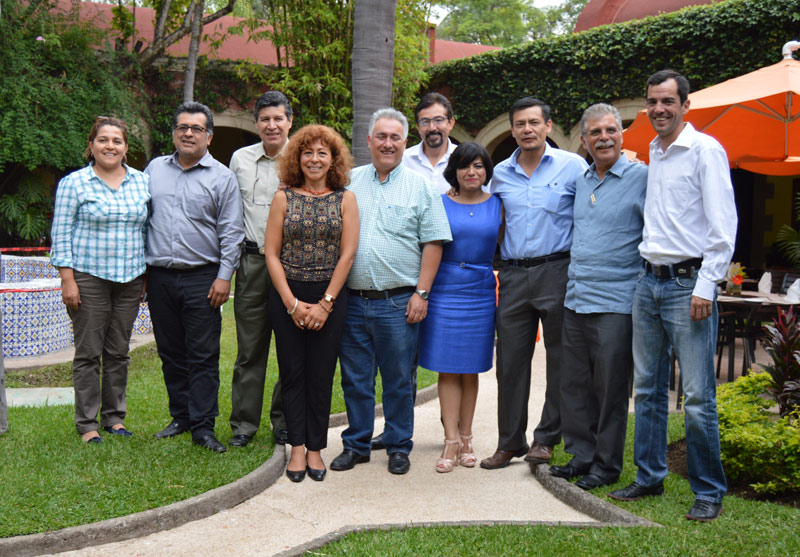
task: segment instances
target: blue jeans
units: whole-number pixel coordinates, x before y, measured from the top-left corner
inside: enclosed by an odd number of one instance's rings
[[[691,298],[696,278],[658,278],[642,270],[636,286],[633,307],[633,338],[635,409],[634,461],[638,469],[636,483],[645,486],[657,485],[667,476],[666,458],[669,374],[669,346],[675,347],[683,385],[687,450],[687,461],[690,486],[698,499],[719,503],[728,489],[720,458],[720,447],[716,399],[716,384],[713,361],[717,332],[717,309],[714,301],[711,316],[701,321],[692,321],[690,317]]]
[[[413,446],[412,438],[414,414],[412,384],[410,370],[417,351],[419,324],[406,323],[405,310],[411,294],[401,294],[388,299],[368,300],[354,294],[348,298],[347,315],[340,350],[340,360],[343,389],[349,425],[342,435],[344,449],[353,451],[361,455],[369,455],[374,426],[375,384],[377,370],[380,369],[383,392],[383,407],[386,423],[383,438],[388,454],[399,452],[409,454]]]

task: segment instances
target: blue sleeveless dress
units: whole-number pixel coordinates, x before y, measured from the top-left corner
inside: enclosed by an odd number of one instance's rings
[[[459,204],[446,195],[442,195],[450,226],[453,241],[444,245],[442,260],[430,294],[427,318],[421,322],[419,349],[419,365],[433,371],[459,374],[484,372],[492,368],[495,332],[496,282],[492,266],[501,219],[501,200],[494,195],[480,204]]]

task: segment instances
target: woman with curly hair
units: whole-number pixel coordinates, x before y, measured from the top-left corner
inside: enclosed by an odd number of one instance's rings
[[[359,218],[355,195],[344,189],[348,182],[353,159],[342,138],[333,129],[319,125],[310,125],[301,129],[291,138],[281,159],[279,175],[287,188],[276,192],[271,205],[265,236],[265,258],[273,286],[270,295],[269,310],[276,338],[276,347],[291,454],[286,473],[290,480],[300,483],[307,473],[313,480],[322,481],[327,471],[319,452],[326,447],[332,386],[339,346],[346,313],[346,291],[343,287],[353,262],[358,242]]]

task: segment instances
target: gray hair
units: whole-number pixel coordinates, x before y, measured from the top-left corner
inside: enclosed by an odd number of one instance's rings
[[[403,139],[406,139],[408,135],[409,126],[407,118],[400,112],[392,108],[382,108],[375,111],[370,119],[368,135],[372,137],[375,124],[380,119],[390,119],[395,120],[401,123],[403,127]]]
[[[580,132],[582,136],[586,135],[589,120],[595,120],[609,114],[613,115],[615,119],[620,132],[623,130],[621,118],[619,111],[612,105],[604,103],[598,103],[588,107],[584,112],[580,121]]]

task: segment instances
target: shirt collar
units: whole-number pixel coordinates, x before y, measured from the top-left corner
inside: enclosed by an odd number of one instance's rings
[[[606,173],[606,175],[611,174],[621,178],[628,165],[632,164],[631,162],[623,152],[619,158]],[[596,163],[593,162],[589,168],[584,173],[585,177],[592,176],[598,178],[596,170]]]
[[[549,143],[545,142],[545,150],[540,161],[539,166],[547,159],[553,159],[553,147]],[[518,158],[522,151],[520,146],[511,154],[511,161],[516,169],[518,165]]]
[[[97,174],[94,169],[95,161],[91,160],[88,166],[90,173],[90,178],[99,180],[104,183],[105,183]],[[129,180],[130,174],[130,170],[127,164],[126,165],[123,161],[122,166],[126,169],[126,173],[122,180],[121,185],[125,183]]]
[[[409,148],[408,149],[410,157],[416,159],[420,161],[427,160],[430,162],[424,152],[423,141]],[[457,145],[451,141],[448,136],[447,140],[448,144],[446,153],[450,156],[457,146]]]
[[[693,135],[697,133],[691,122],[685,122],[685,125],[681,132],[674,142],[666,149],[668,150],[674,146],[685,148],[690,148],[693,141]],[[661,142],[659,137],[657,134],[650,144],[650,150],[652,151],[667,152],[661,149]]]
[[[188,170],[198,166],[202,166],[209,167],[213,165],[214,158],[207,149],[202,158],[190,168],[186,169],[183,168],[178,161],[178,152],[176,151],[173,153],[169,160],[172,164],[179,168],[183,170]]]
[[[403,167],[403,164],[401,160],[400,164],[389,172],[387,179],[383,182],[380,181],[377,170],[374,166],[374,164],[370,163],[371,168],[372,168],[371,172],[375,182],[382,184],[384,183],[388,183],[394,180],[401,170],[401,167]]]
[[[283,145],[277,154],[273,157],[269,156],[266,152],[264,148],[263,142],[259,142],[255,150],[255,160],[257,161],[263,158],[270,160],[276,160],[284,153],[286,149],[288,144],[288,139]]]

